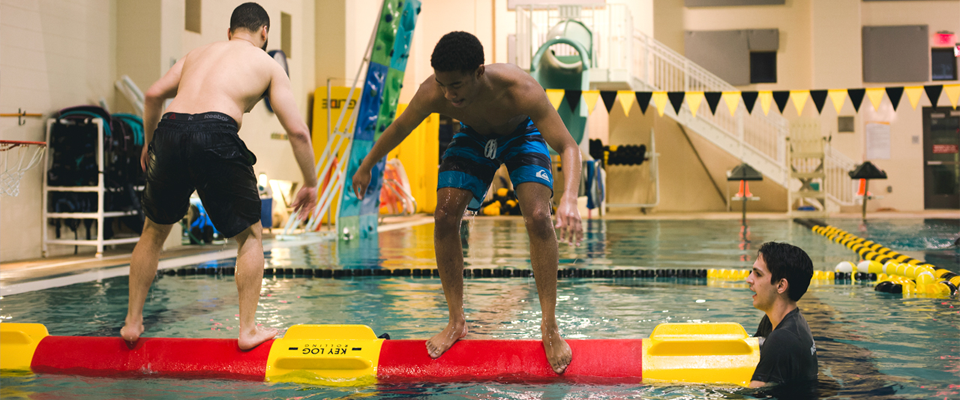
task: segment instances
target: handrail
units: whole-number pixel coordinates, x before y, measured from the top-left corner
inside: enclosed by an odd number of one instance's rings
[[[722,92],[739,90],[714,74],[642,32],[636,31],[634,35],[634,45],[639,48],[634,61],[634,76],[652,89],[667,91],[701,91]],[[789,135],[788,119],[776,114],[763,115],[759,110],[744,114],[745,106],[738,105],[739,109],[735,116],[719,111],[714,115],[707,113],[698,113],[696,119],[708,123],[736,141],[743,150],[750,150],[777,165],[778,173],[783,177],[782,184],[789,186],[788,170],[786,154],[786,139]],[[842,205],[854,204],[853,189],[845,173],[855,167],[855,162],[841,153],[832,150],[828,143],[825,148],[827,155],[825,169],[828,175],[823,187],[829,200]],[[694,120],[685,103],[682,107],[688,111],[679,119]],[[681,76],[670,76],[671,71],[675,74],[679,72]],[[771,129],[776,135],[768,135]]]

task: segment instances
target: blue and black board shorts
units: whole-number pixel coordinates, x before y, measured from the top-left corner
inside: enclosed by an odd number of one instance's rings
[[[553,177],[551,171],[551,161],[547,144],[529,116],[511,134],[501,137],[489,138],[480,134],[472,128],[462,123],[460,132],[455,135],[445,152],[439,169],[438,188],[457,188],[471,191],[473,198],[468,208],[473,211],[478,211],[496,172],[502,163],[507,165],[512,184],[516,187],[522,183],[533,182],[542,184],[553,190]]]
[[[257,158],[247,148],[238,135],[239,126],[232,117],[217,111],[199,114],[167,113],[163,115],[149,145],[145,187],[142,204],[145,215],[155,222],[161,224],[172,224],[181,220],[189,209],[189,197],[196,190],[215,228],[226,237],[233,237],[260,221],[261,205],[256,177],[252,168]]]

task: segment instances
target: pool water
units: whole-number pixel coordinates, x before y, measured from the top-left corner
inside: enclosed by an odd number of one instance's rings
[[[825,398],[960,398],[960,300],[911,297],[873,291],[872,285],[814,281],[799,305],[817,341],[820,372],[819,396]],[[156,379],[114,379],[43,374],[0,377],[0,397],[7,398],[304,398],[359,397],[412,398],[447,396],[475,398],[644,398],[661,399],[748,398],[768,395],[738,388],[694,385],[595,385],[470,383],[398,384],[337,388],[280,383]],[[617,269],[750,268],[762,242],[784,240],[806,249],[818,270],[830,270],[841,261],[857,261],[853,252],[788,220],[757,220],[744,229],[738,221],[603,220],[585,221],[586,237],[581,247],[560,246],[561,268]],[[645,338],[657,324],[668,322],[737,322],[752,334],[763,314],[752,307],[746,283],[684,278],[564,278],[558,282],[558,321],[566,338]],[[363,276],[332,279],[279,276],[265,278],[257,319],[264,325],[282,328],[301,323],[364,324],[395,339],[429,338],[446,325],[446,306],[438,277]],[[122,277],[2,297],[0,315],[4,322],[44,323],[52,335],[118,335],[126,311],[128,278]],[[144,310],[147,337],[237,337],[237,296],[233,276],[158,276]],[[432,223],[378,234],[379,249],[325,242],[302,247],[274,249],[266,254],[268,268],[435,268]],[[465,278],[465,305],[471,339],[539,339],[540,315],[534,278]],[[833,225],[954,272],[960,272],[960,251],[952,244],[960,234],[956,220],[879,221],[863,225],[855,220],[828,220]],[[529,247],[522,219],[468,219],[461,231],[467,268],[529,269]],[[233,265],[233,258],[197,265],[203,267]],[[789,393],[773,393],[774,397],[787,398]]]

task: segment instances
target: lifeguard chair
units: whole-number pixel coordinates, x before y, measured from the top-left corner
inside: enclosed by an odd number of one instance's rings
[[[827,213],[826,205],[825,178],[825,145],[830,139],[822,135],[819,120],[812,118],[799,118],[790,123],[790,134],[787,138],[787,161],[791,178],[795,178],[799,183],[792,180],[788,187],[788,212],[792,215],[802,214],[806,216],[817,217],[825,217]]]

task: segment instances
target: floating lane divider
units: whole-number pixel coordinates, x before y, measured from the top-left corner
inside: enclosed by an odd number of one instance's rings
[[[960,276],[946,269],[938,269],[933,265],[894,251],[878,243],[858,237],[843,230],[829,225],[821,221],[796,219],[794,221],[831,240],[847,247],[858,254],[860,258],[860,263],[844,261],[835,266],[835,275],[859,281],[879,281],[874,290],[883,292],[896,293],[913,296],[929,296],[943,298],[957,296],[960,285]]]
[[[630,383],[659,382],[748,385],[759,358],[758,338],[749,337],[743,327],[736,323],[660,323],[646,339],[568,339],[574,359],[563,375],[554,374],[548,363],[540,340],[461,340],[438,359],[429,358],[423,340],[391,340],[377,337],[371,328],[361,325],[297,325],[289,328],[283,338],[268,341],[249,351],[240,351],[234,339],[141,338],[132,350],[118,337],[91,337],[51,336],[42,324],[0,323],[0,369],[4,372],[120,377],[154,377],[200,379],[223,379],[302,383],[331,386],[357,386],[388,382],[414,381],[419,382],[485,381],[512,382]]]
[[[336,269],[294,268],[264,268],[264,276],[296,278],[342,278],[371,276],[376,277],[415,277],[422,278],[439,277],[439,269],[399,268],[395,269],[377,268]],[[708,278],[708,270],[704,269],[602,269],[569,268],[558,269],[557,277],[561,279],[566,278]],[[530,269],[488,268],[464,268],[463,276],[469,278],[533,278],[533,273]],[[167,276],[222,275],[235,275],[235,266],[187,266],[179,268],[162,270],[162,274]]]

